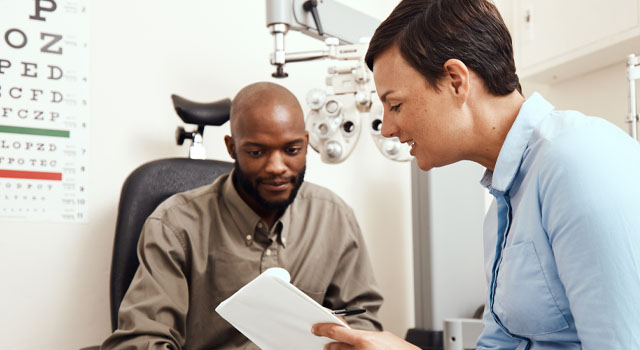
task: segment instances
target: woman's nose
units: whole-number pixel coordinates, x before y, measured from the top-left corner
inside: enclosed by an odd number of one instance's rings
[[[381,133],[384,137],[392,137],[397,136],[398,130],[397,124],[395,124],[394,118],[386,113],[384,113],[382,122]]]

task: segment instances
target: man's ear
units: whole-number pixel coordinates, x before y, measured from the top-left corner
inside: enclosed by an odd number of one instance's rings
[[[470,87],[470,74],[469,70],[463,62],[457,59],[450,59],[445,62],[443,67],[445,72],[448,76],[448,83],[451,85],[444,88],[451,89],[455,95],[461,97],[465,100],[469,93]]]
[[[232,137],[228,135],[227,134],[224,138],[225,143],[228,153],[231,158],[235,160],[236,159],[235,154],[235,145]]]

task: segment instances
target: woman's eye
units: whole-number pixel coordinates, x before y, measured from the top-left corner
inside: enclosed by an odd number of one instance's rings
[[[398,111],[400,106],[402,105],[400,104],[396,104],[398,105],[391,105],[390,107],[390,111],[392,112],[396,112]]]

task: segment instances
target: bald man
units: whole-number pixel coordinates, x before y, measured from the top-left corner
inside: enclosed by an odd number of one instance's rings
[[[263,82],[247,86],[236,95],[231,108],[231,136],[225,136],[226,148],[235,162],[233,173],[219,177],[213,184],[172,196],[158,207],[147,220],[142,231],[138,249],[141,264],[120,307],[117,330],[102,344],[102,350],[190,349],[196,350],[225,349],[259,349],[214,311],[218,304],[270,267],[281,267],[290,271],[292,283],[319,303],[330,309],[365,308],[367,313],[346,319],[353,328],[368,330],[381,330],[376,314],[382,303],[361,233],[351,208],[329,190],[304,181],[308,135],[304,128],[303,113],[297,99],[284,86]]]

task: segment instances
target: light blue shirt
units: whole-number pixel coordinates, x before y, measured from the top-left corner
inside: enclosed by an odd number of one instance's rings
[[[484,317],[484,330],[478,342],[478,349],[496,349],[541,350],[546,349],[623,350],[640,349],[640,145],[617,127],[600,118],[588,117],[574,111],[556,111],[553,106],[536,93],[524,103],[502,147],[493,173],[487,170],[482,182],[495,198],[486,216],[484,230],[485,270],[489,288]]]

